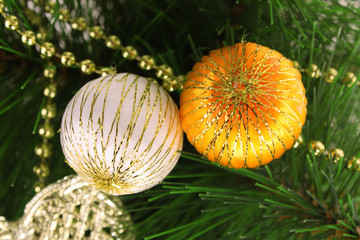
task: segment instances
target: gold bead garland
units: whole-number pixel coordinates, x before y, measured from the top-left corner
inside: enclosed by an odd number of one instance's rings
[[[326,159],[329,160],[333,161],[334,164],[340,163],[341,159],[345,160],[347,169],[351,170],[360,171],[360,158],[358,158],[354,156],[349,158],[350,159],[345,158],[345,155],[343,150],[338,148],[334,148],[329,150],[326,150],[325,145],[320,141],[316,140],[312,140],[308,142],[307,146],[307,150],[312,153],[316,156],[326,155]],[[305,145],[302,136],[300,135],[298,139],[295,142],[293,146],[294,149],[300,148],[300,147]]]
[[[45,182],[47,177],[50,173],[49,164],[47,161],[48,158],[52,156],[52,144],[48,141],[55,136],[55,128],[51,121],[56,115],[56,106],[52,100],[56,95],[57,88],[55,83],[53,79],[56,73],[56,68],[50,64],[44,68],[43,74],[45,78],[49,79],[49,84],[45,88],[43,93],[46,98],[46,103],[44,107],[40,111],[41,116],[44,121],[38,128],[38,135],[42,138],[42,142],[37,145],[34,150],[36,155],[40,158],[40,162],[34,166],[33,171],[38,177],[38,181],[35,183],[34,188],[35,192],[40,192],[45,186]]]

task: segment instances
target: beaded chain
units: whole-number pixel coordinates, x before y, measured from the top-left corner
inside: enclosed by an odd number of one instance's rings
[[[90,74],[95,73],[103,76],[116,73],[116,69],[112,67],[98,68],[92,60],[88,59],[77,62],[75,56],[72,52],[66,51],[62,53],[57,53],[54,45],[50,42],[43,42],[41,33],[36,33],[28,30],[22,31],[19,28],[19,21],[16,16],[6,14],[3,0],[0,0],[0,12],[4,19],[4,24],[7,29],[17,32],[21,37],[22,42],[27,46],[38,46],[40,57],[47,59],[49,64],[44,68],[44,76],[49,79],[49,83],[44,92],[46,99],[46,104],[41,110],[41,115],[45,122],[39,127],[38,132],[42,138],[43,142],[35,147],[35,153],[40,157],[41,161],[34,168],[35,174],[39,177],[39,181],[35,185],[35,191],[40,191],[44,185],[45,179],[49,174],[49,167],[46,159],[50,157],[52,153],[52,147],[48,140],[52,138],[55,134],[54,126],[49,121],[56,116],[56,105],[52,101],[56,94],[56,84],[53,79],[56,73],[56,67],[52,65],[50,59],[54,57],[58,59],[64,67],[78,67],[85,74]],[[136,60],[140,68],[144,70],[155,70],[156,75],[159,79],[163,80],[162,85],[167,91],[171,92],[177,90],[181,90],[185,79],[184,75],[175,76],[172,68],[165,64],[161,65],[157,65],[154,58],[149,55],[139,56],[138,51],[132,46],[123,46],[119,38],[114,35],[106,36],[102,28],[98,26],[88,26],[83,17],[71,18],[68,9],[59,9],[59,20],[64,22],[70,24],[71,28],[78,31],[88,31],[91,38],[98,40],[103,39],[107,47],[113,50],[120,50],[124,58],[128,60]],[[307,145],[308,151],[313,152],[315,156],[326,155],[328,160],[332,160],[335,163],[339,163],[342,159],[346,161],[348,169],[360,171],[360,158],[354,157],[346,159],[343,150],[337,148],[326,150],[323,143],[316,140],[312,140],[306,144],[301,136],[294,143],[293,148],[297,148]],[[307,68],[301,68],[297,61],[293,61],[295,67],[312,78],[320,78],[322,75],[327,83],[333,83],[338,75],[338,71],[334,68],[330,68],[323,74],[317,65],[313,64]],[[351,88],[356,82],[360,87],[360,83],[353,72],[347,72],[339,82]],[[45,6],[45,10],[53,14],[56,3],[49,1],[44,1]],[[39,4],[39,0],[34,2]]]

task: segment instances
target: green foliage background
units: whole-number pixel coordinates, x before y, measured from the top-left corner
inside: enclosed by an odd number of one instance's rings
[[[66,24],[58,22],[59,8],[65,8],[71,11],[72,17],[84,17],[89,26],[101,25],[107,35],[118,35],[124,45],[133,45],[141,55],[149,54],[156,58],[157,64],[167,64],[173,67],[176,75],[186,74],[199,59],[210,50],[241,41],[242,38],[277,50],[290,59],[298,61],[304,70],[315,63],[324,74],[330,66],[340,71],[333,84],[325,82],[324,76],[315,79],[303,72],[303,81],[308,101],[308,115],[302,134],[306,143],[312,140],[321,140],[328,150],[336,147],[344,150],[346,156],[337,164],[323,156],[315,156],[312,150],[305,146],[287,151],[285,155],[267,166],[252,170],[241,169],[237,170],[226,169],[201,158],[187,141],[182,156],[173,172],[159,185],[145,192],[122,197],[127,210],[131,213],[138,239],[327,239],[358,239],[360,235],[359,212],[360,196],[358,191],[360,171],[347,170],[347,161],[350,157],[359,155],[360,94],[358,84],[349,87],[340,83],[346,72],[351,71],[358,75],[360,63],[359,47],[360,43],[360,7],[358,1],[344,0],[239,0],[235,1],[201,0],[126,0],[90,1],[70,0],[58,1],[53,14],[46,13],[41,1],[36,1],[41,13],[34,17],[29,17],[27,8],[33,5],[32,1],[4,0],[7,14],[17,15],[21,23],[20,28],[39,31],[36,20],[46,29],[47,39],[56,45],[61,52],[72,51],[78,60],[91,58],[98,66],[115,66],[119,72],[128,72],[155,78],[154,72],[140,70],[135,61],[123,60],[120,51],[109,50],[102,42],[89,38],[88,33],[66,30]],[[18,34],[1,27],[0,32],[0,214],[11,221],[21,217],[25,205],[34,195],[33,186],[37,179],[31,168],[40,160],[34,153],[34,146],[42,140],[34,132],[38,124],[38,114],[44,101],[42,92],[48,81],[42,77],[42,69],[47,62],[41,58],[34,47],[24,47]],[[75,92],[88,81],[96,77],[82,74],[78,68],[65,68],[56,62],[57,70],[56,82],[60,85],[55,100],[58,109],[54,124],[59,129],[63,111]],[[50,183],[74,172],[65,163],[59,141],[59,133],[51,141],[54,146],[54,155],[49,159],[51,173],[46,182]],[[177,91],[171,95],[177,102],[180,95]],[[0,26],[4,24],[4,18],[0,17]]]

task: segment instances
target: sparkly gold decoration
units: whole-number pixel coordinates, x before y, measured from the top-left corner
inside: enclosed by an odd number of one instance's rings
[[[173,70],[170,66],[163,64],[165,65],[160,65],[156,71],[156,76],[161,79],[166,80],[170,78],[172,75],[173,77]]]
[[[0,13],[3,13],[5,9],[5,6],[3,0],[0,0]]]
[[[123,49],[122,53],[123,57],[130,60],[134,60],[137,56],[137,50],[132,46],[127,46]]]
[[[338,163],[341,159],[342,158],[344,157],[344,151],[338,148],[333,149],[329,150],[329,152],[327,156],[328,161],[329,160],[333,160],[334,163]]]
[[[169,92],[171,92],[175,91],[175,90],[177,87],[177,80],[173,78],[169,78],[165,80],[164,79],[162,86],[163,88]]]
[[[48,139],[52,138],[55,134],[55,130],[53,125],[49,123],[45,123],[39,127],[38,132],[41,137]]]
[[[309,142],[308,146],[310,151],[311,151],[311,147],[313,149],[314,153],[315,156],[319,156],[320,155],[325,151],[325,147],[323,143],[319,141],[315,140],[313,140]]]
[[[36,42],[36,37],[34,32],[32,31],[25,31],[22,35],[22,41],[25,45],[30,46],[34,45]]]
[[[47,36],[47,32],[45,30],[41,29],[40,32],[39,31],[36,35],[37,42],[41,42],[40,43],[44,42]]]
[[[54,56],[55,52],[55,48],[53,44],[49,42],[45,42],[42,46],[41,44],[40,51],[41,57],[46,58],[52,58],[50,57]]]
[[[4,217],[0,217],[0,238],[10,240],[36,240],[40,239],[57,240],[71,240],[92,239],[111,240],[115,239],[130,240],[135,240],[135,234],[132,229],[132,222],[129,214],[125,212],[121,200],[117,197],[108,196],[101,192],[94,189],[78,176],[69,176],[49,186],[40,191],[43,186],[38,187],[39,193],[35,195],[31,201],[26,204],[23,217],[14,222],[8,222]],[[36,184],[42,184],[41,182]]]
[[[299,136],[306,118],[307,109],[306,108],[307,102],[300,72],[293,67],[293,63],[278,52],[267,47],[252,43],[241,42],[234,45],[211,51],[208,56],[203,56],[200,62],[195,64],[192,71],[188,73],[186,82],[180,97],[180,113],[183,129],[189,141],[196,149],[200,153],[209,160],[231,168],[253,168],[261,166],[281,157],[294,143]]]
[[[113,35],[112,35],[108,37],[107,37],[105,41],[106,46],[111,49],[119,49],[121,45],[121,42],[117,36]]]
[[[294,145],[292,147],[296,149],[297,148],[298,148],[304,144],[304,141],[301,135],[300,135],[294,143]]]
[[[40,163],[34,166],[33,170],[36,175],[41,178],[46,178],[50,173],[49,165],[47,163],[43,162]]]
[[[297,69],[300,69],[300,65],[298,61],[293,60],[292,63],[293,63],[293,67]]]
[[[43,119],[51,119],[55,117],[56,115],[56,105],[53,103],[49,103],[51,104],[46,104],[41,110],[41,115]]]
[[[45,86],[44,93],[44,94],[46,97],[53,98],[56,96],[57,90],[57,85],[54,83],[50,83],[46,88]]]
[[[5,27],[8,29],[13,30],[17,30],[19,26],[19,23],[17,17],[15,16],[9,15],[11,16],[6,16],[5,19]]]
[[[100,70],[101,76],[105,76],[113,74],[116,74],[116,68],[111,68],[111,67],[109,68],[103,68]]]
[[[81,88],[69,103],[63,115],[60,136],[62,148],[68,164],[81,176],[98,189],[110,194],[121,195],[135,193],[145,190],[154,186],[164,179],[174,167],[179,157],[183,142],[183,135],[180,123],[178,108],[172,99],[162,87],[147,79],[136,75],[123,73],[99,78],[89,82]]]
[[[76,30],[82,31],[86,29],[86,23],[84,18],[81,17],[79,18],[72,19],[71,23],[71,27]]]
[[[313,63],[310,67],[309,65],[309,68],[305,70],[308,75],[312,78],[318,78],[322,75],[321,74],[320,70],[318,66],[314,64]]]
[[[89,29],[89,33],[91,37],[98,40],[102,38],[104,35],[104,33],[101,27],[97,26],[94,26]]]
[[[179,90],[181,91],[183,90],[183,86],[185,82],[186,78],[186,76],[184,75],[180,75],[177,77],[177,81],[178,85],[177,85]]]
[[[338,71],[337,70],[333,68],[329,68],[329,69],[324,75],[324,77],[327,83],[333,83],[335,79],[338,74]]]
[[[83,60],[80,64],[81,68],[81,70],[84,74],[88,74],[88,75],[93,73],[96,69],[96,67],[93,61],[88,59],[87,60]]]
[[[75,57],[73,53],[71,52],[64,52],[61,56],[61,62],[64,66],[69,67],[73,66],[75,63]]]
[[[34,186],[34,190],[37,194],[38,193],[45,187],[45,182],[42,180],[37,180],[39,181],[35,182]]]
[[[46,66],[43,73],[46,78],[54,78],[54,77],[56,74],[56,67],[54,66]]]
[[[155,67],[155,62],[154,58],[148,55],[145,55],[141,57],[139,63],[139,67],[144,70],[150,70]]]
[[[66,9],[60,9],[59,12],[59,20],[64,21],[68,21],[70,19],[70,15],[68,10]]]
[[[35,148],[35,154],[39,156],[41,158],[47,158],[51,156],[52,154],[52,145],[49,143],[42,143],[38,145]]]
[[[344,77],[341,81],[341,83],[348,86],[349,87],[351,87],[356,81],[357,80],[355,74],[352,72],[347,72]]]
[[[347,167],[348,169],[352,169],[358,171],[360,171],[360,158],[352,157],[348,160]]]

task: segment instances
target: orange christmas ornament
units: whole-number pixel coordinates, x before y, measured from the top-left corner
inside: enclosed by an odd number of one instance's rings
[[[299,136],[306,117],[307,110],[306,108],[307,102],[300,72],[294,68],[292,62],[276,51],[254,43],[241,42],[235,45],[211,51],[209,55],[202,57],[201,62],[195,64],[192,71],[188,74],[187,79],[180,97],[180,114],[183,128],[189,141],[200,153],[211,161],[233,168],[254,168],[268,163],[282,156],[285,151],[291,147]]]

